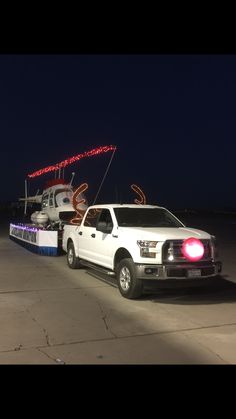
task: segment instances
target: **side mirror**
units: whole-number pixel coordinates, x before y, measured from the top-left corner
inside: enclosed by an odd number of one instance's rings
[[[100,231],[104,233],[105,234],[110,234],[112,232],[113,226],[110,225],[105,222],[101,222],[103,221],[99,222],[98,223],[96,229],[98,231]]]

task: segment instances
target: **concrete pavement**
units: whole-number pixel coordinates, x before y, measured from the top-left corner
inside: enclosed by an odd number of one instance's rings
[[[234,243],[224,243],[224,257],[227,262],[226,269],[229,281],[222,280],[199,289],[161,290],[137,300],[128,300],[121,297],[118,289],[90,275],[84,270],[71,270],[67,267],[65,256],[54,257],[38,256],[9,240],[6,227],[0,230],[0,364],[232,364],[236,363],[236,285],[234,281],[236,277],[236,262],[232,259]]]

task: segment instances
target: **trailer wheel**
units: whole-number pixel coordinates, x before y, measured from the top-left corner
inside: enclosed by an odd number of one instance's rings
[[[121,260],[117,267],[116,272],[116,276],[118,284],[119,290],[122,296],[129,299],[133,299],[138,298],[142,295],[143,291],[143,284],[142,280],[136,278],[135,271],[135,269],[133,261],[131,258],[126,258]]]
[[[80,262],[78,257],[76,257],[74,246],[72,242],[69,242],[67,250],[67,262],[68,266],[72,269],[76,269],[80,267]]]

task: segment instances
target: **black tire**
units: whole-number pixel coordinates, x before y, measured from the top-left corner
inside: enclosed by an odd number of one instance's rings
[[[121,260],[117,267],[116,272],[116,276],[119,289],[120,292],[122,296],[129,299],[133,299],[138,298],[142,295],[143,291],[143,281],[139,279],[136,278],[135,271],[135,267],[133,262],[131,258],[126,258]]]
[[[75,252],[74,246],[72,242],[69,242],[67,250],[67,262],[68,266],[72,269],[78,269],[80,266],[80,262],[78,257],[76,257]]]

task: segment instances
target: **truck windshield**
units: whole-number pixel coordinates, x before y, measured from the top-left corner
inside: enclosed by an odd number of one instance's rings
[[[119,226],[126,227],[183,227],[184,225],[179,221],[170,213],[166,210],[161,208],[144,208],[140,207],[134,208],[125,207],[123,208],[114,208],[114,210],[117,220]]]

